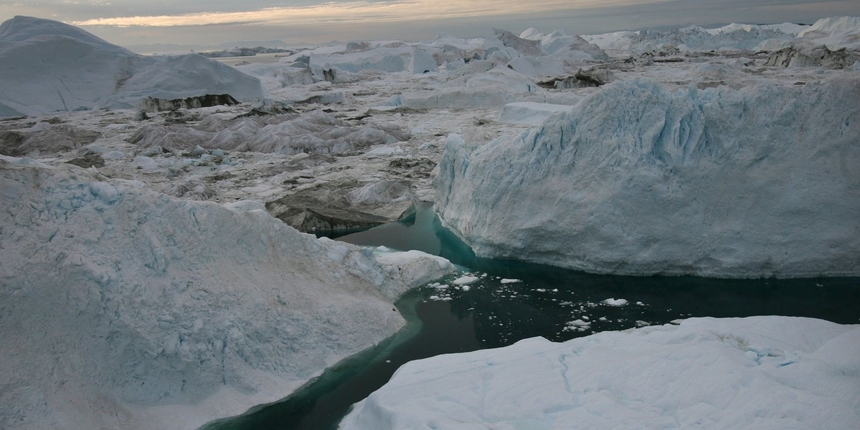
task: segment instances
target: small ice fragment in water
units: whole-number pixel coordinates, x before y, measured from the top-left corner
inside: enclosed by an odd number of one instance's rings
[[[628,301],[624,299],[620,299],[611,298],[604,300],[603,303],[609,306],[614,306],[618,307],[627,305]]]
[[[566,326],[563,330],[566,331],[584,331],[590,328],[590,324],[582,319],[579,319],[568,322]]]
[[[521,280],[517,279],[509,279],[505,278],[500,281],[502,284],[517,283],[522,282]]]
[[[480,279],[479,278],[474,276],[470,276],[466,275],[456,279],[453,282],[453,284],[458,285],[468,285],[476,282]]]

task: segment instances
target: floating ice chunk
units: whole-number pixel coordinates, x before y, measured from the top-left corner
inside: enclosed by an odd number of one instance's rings
[[[500,283],[505,284],[517,283],[521,283],[522,281],[523,280],[515,279],[504,278],[500,280]],[[537,291],[541,291],[540,289]]]
[[[472,284],[480,280],[480,278],[473,276],[466,275],[458,278],[451,282],[453,283],[453,284],[462,286]]]
[[[584,331],[590,328],[590,323],[581,319],[577,319],[567,323],[563,330],[566,331]]]
[[[422,251],[413,250],[404,252],[387,252],[383,253],[375,252],[376,260],[387,270],[390,277],[398,282],[392,283],[401,287],[393,290],[383,289],[384,293],[393,298],[398,296],[407,290],[430,282],[455,272],[456,268],[451,262],[444,258],[428,254]],[[445,287],[436,287],[441,290]]]
[[[609,306],[621,307],[627,305],[628,301],[625,299],[619,299],[609,298],[601,302]]]
[[[595,429],[640,427],[645,428],[692,428],[708,422],[705,427],[741,429],[784,428],[788,420],[794,428],[860,429],[860,417],[855,412],[860,380],[860,326],[846,326],[809,318],[754,317],[721,319],[704,318],[687,320],[678,325],[649,327],[620,332],[604,332],[558,344],[539,338],[526,339],[506,348],[445,355],[407,363],[383,387],[355,406],[341,424],[343,430],[422,428],[428,423],[437,428],[526,428],[525,422],[545,430],[564,430],[572,427]],[[572,321],[570,327],[577,331],[585,326],[582,321]],[[767,351],[782,350],[783,356],[769,355]]]

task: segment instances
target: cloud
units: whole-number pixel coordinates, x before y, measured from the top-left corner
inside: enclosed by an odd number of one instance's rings
[[[71,22],[79,26],[152,27],[169,27],[238,24],[305,25],[350,22],[380,23],[455,18],[470,18],[582,9],[640,5],[647,3],[662,3],[672,0],[537,0],[528,2],[520,0],[488,0],[476,2],[465,2],[454,0],[395,0],[382,2],[360,1],[321,4],[302,7],[277,7],[235,12],[207,12],[170,15],[134,16],[90,19]]]

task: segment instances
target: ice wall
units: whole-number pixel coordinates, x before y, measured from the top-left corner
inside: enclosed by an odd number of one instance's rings
[[[860,325],[844,326],[820,320],[771,316],[736,319],[689,319],[676,326],[649,327],[625,332],[604,332],[562,343],[553,343],[541,338],[527,339],[505,348],[445,355],[414,361],[402,366],[386,385],[358,404],[341,424],[341,430],[448,429],[543,429],[548,430],[642,428],[775,429],[847,429],[860,427],[856,406],[860,398]]]
[[[370,250],[301,234],[265,213],[261,204],[233,204],[230,209],[214,203],[184,201],[148,191],[137,181],[107,180],[94,171],[63,164],[52,169],[32,160],[0,156],[0,335],[0,429],[193,429],[212,419],[241,413],[251,406],[279,400],[309,378],[343,358],[371,346],[397,331],[404,323],[391,301],[406,289],[455,270],[448,261],[418,253],[391,256],[389,261],[377,261]]]
[[[693,87],[672,92],[650,81],[638,80],[609,84],[565,113],[552,116],[540,127],[516,136],[502,137],[482,147],[474,147],[454,136],[449,139],[436,181],[438,213],[481,256],[519,259],[594,272],[639,275],[661,274],[730,277],[790,277],[860,275],[860,131],[860,78],[845,77],[803,86],[764,84],[736,90],[724,87],[699,91]]]

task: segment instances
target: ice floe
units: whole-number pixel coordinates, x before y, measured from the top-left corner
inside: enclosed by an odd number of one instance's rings
[[[855,407],[860,398],[860,328],[806,318],[752,317],[739,319],[689,319],[674,325],[649,327],[623,332],[604,332],[562,343],[553,343],[541,338],[527,339],[505,348],[439,356],[411,362],[401,367],[387,384],[356,406],[340,425],[341,430],[424,428],[519,428],[570,429],[573,423],[580,428],[624,428],[705,427],[713,429],[801,428],[844,429],[860,426]],[[579,328],[588,324],[579,319],[570,326]]]

